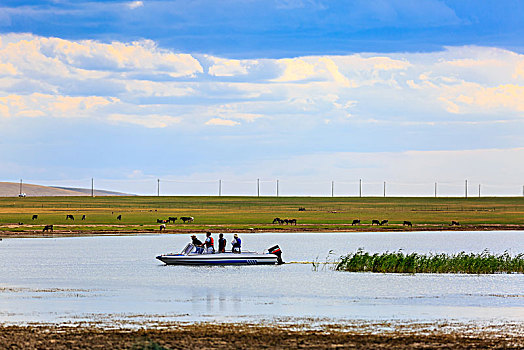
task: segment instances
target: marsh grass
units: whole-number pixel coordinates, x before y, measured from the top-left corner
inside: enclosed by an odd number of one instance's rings
[[[401,251],[370,254],[359,248],[355,253],[351,253],[346,256],[341,258],[335,268],[340,271],[361,272],[396,273],[454,273],[477,274],[512,273],[524,273],[524,254],[522,253],[512,257],[507,251],[498,255],[489,253],[487,249],[480,253],[468,253],[463,252],[451,255],[445,254],[432,254],[426,255],[414,253],[409,254],[405,254]]]
[[[326,266],[330,266],[332,268],[336,263],[337,262],[333,260],[334,251],[330,250],[325,258],[324,262],[319,261],[319,257],[318,254],[316,258],[312,263],[312,271],[318,271],[322,266],[322,270],[326,270]]]

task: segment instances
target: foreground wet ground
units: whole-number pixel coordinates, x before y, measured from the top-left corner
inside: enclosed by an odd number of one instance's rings
[[[505,326],[480,328],[456,327],[448,328],[442,325],[394,326],[387,330],[388,324],[376,325],[325,325],[319,328],[311,328],[300,325],[288,325],[216,324],[205,323],[192,325],[174,324],[166,324],[160,327],[142,329],[108,329],[92,326],[51,326],[47,325],[27,326],[8,326],[0,327],[0,348],[5,349],[203,349],[295,349],[300,348],[323,349],[331,348],[342,349],[362,348],[371,349],[443,349],[447,348],[460,349],[522,349],[524,345],[524,335],[505,332]],[[377,327],[383,330],[377,331]]]

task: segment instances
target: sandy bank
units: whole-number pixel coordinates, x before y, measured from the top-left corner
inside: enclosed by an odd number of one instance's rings
[[[446,332],[437,330],[421,332],[396,330],[385,332],[364,331],[350,327],[326,326],[320,329],[306,329],[299,327],[270,325],[266,326],[239,324],[194,324],[190,325],[171,325],[163,328],[128,330],[130,329],[102,329],[94,327],[76,326],[8,326],[0,327],[0,348],[5,349],[204,349],[296,349],[301,348],[324,349],[351,349],[355,348],[378,349],[439,349],[443,348],[464,349],[521,349],[524,345],[524,336],[462,331]]]

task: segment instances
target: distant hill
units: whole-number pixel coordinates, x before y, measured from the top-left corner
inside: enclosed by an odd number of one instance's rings
[[[27,196],[35,197],[42,196],[91,196],[91,189],[63,187],[45,186],[29,184],[24,183],[22,190]],[[20,183],[4,182],[0,182],[0,197],[18,197],[20,190]],[[131,195],[125,193],[101,190],[95,190],[94,193],[97,196],[124,196]]]

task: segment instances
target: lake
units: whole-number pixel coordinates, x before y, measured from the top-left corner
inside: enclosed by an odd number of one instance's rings
[[[154,258],[159,254],[180,251],[190,240],[190,235],[97,236],[60,238],[8,238],[0,241],[0,323],[6,324],[91,322],[122,323],[168,321],[192,322],[207,321],[234,322],[254,322],[278,320],[337,322],[348,320],[380,321],[393,320],[425,322],[444,320],[463,322],[524,322],[524,274],[471,275],[449,274],[382,274],[337,272],[322,264],[317,270],[309,261],[326,262],[361,248],[369,252],[398,251],[424,253],[482,252],[486,248],[493,253],[503,253],[506,249],[513,255],[524,252],[524,231],[497,232],[321,233],[277,233],[243,234],[243,249],[261,251],[277,243],[282,247],[284,260],[291,263],[279,266],[207,267],[183,266],[166,266]],[[225,234],[229,246],[232,235]]]

